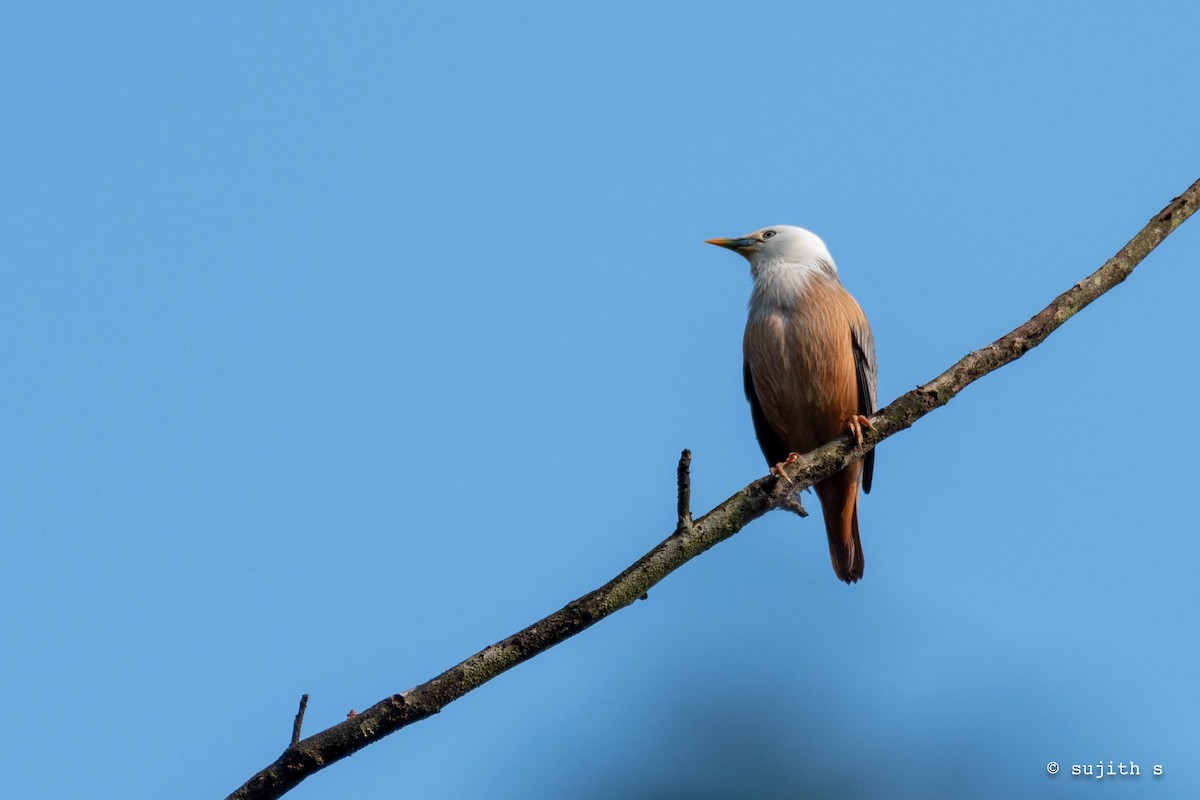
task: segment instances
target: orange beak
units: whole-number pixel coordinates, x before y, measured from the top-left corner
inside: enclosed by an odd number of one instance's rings
[[[744,238],[716,238],[705,240],[706,243],[734,250],[739,250],[755,245],[757,240],[742,237]]]

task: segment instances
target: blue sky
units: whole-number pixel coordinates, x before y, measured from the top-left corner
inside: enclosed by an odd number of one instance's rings
[[[7,552],[0,563],[3,796],[224,797],[285,746],[299,695],[309,692],[308,733],[418,683],[606,581],[671,532],[678,451],[692,448],[697,514],[765,472],[741,389],[740,339],[749,280],[744,262],[702,241],[785,222],[822,234],[875,329],[884,403],[1017,325],[1101,263],[1199,174],[1200,97],[1186,69],[1200,15],[1192,4],[868,4],[686,4],[39,4],[10,9],[1,37],[4,125],[0,307],[0,524]],[[861,505],[866,579],[850,588],[834,579],[819,525],[776,513],[678,571],[637,605],[300,786],[290,797],[671,798],[1189,796],[1200,791],[1196,522],[1197,434],[1187,415],[1197,393],[1200,222],[1188,222],[1128,280],[1032,352],[880,448],[873,492]],[[1144,774],[1104,790],[1044,765],[1136,761]]]

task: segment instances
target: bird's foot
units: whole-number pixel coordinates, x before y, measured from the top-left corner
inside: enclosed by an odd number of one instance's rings
[[[862,415],[854,415],[849,418],[848,425],[848,430],[854,436],[858,446],[862,446],[863,442],[863,427],[874,431],[874,428],[867,417]]]
[[[788,455],[787,460],[775,464],[770,472],[788,483],[792,483],[791,479],[785,474],[785,468],[796,462],[801,456],[797,453],[793,452]]]

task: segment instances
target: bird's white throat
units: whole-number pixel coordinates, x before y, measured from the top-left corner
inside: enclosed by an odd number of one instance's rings
[[[840,284],[834,262],[820,258],[801,261],[788,261],[777,259],[764,259],[752,264],[753,287],[749,302],[749,309],[751,316],[793,309],[802,301],[814,281],[823,280]]]

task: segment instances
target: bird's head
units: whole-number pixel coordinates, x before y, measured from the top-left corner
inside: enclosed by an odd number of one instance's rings
[[[758,230],[737,238],[717,238],[706,240],[710,244],[727,248],[744,256],[756,270],[761,265],[771,263],[788,264],[824,264],[833,265],[833,260],[824,242],[815,234],[803,228],[787,225],[777,225]]]

